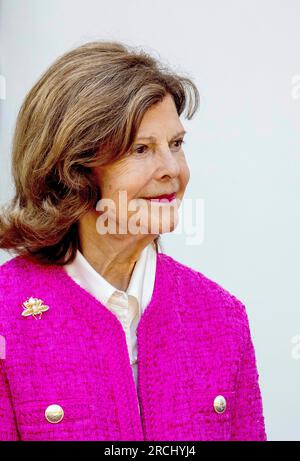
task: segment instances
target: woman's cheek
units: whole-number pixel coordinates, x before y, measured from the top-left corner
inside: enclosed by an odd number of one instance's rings
[[[182,163],[181,176],[181,180],[183,188],[185,189],[189,181],[190,177],[190,170],[188,166],[188,165],[184,159],[183,165]]]

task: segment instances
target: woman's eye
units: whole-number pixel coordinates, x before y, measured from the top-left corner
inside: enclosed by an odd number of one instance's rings
[[[143,149],[144,149],[148,146],[140,145],[142,146],[138,146],[134,151],[139,154],[143,154],[145,152],[140,150]]]
[[[141,146],[137,146],[134,150],[135,153],[139,154],[143,155],[142,154],[146,153],[146,150],[148,146],[144,145],[139,145]],[[179,147],[180,149],[182,145],[185,141],[183,139],[179,139],[172,142],[176,145],[174,147],[178,149]]]
[[[179,145],[174,146],[176,147],[181,147],[182,145],[182,143],[183,145],[185,141],[183,139],[179,139],[179,140],[174,141],[174,143],[179,143]]]

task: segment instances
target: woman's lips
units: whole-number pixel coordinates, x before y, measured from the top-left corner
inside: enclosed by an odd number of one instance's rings
[[[174,194],[168,194],[170,195],[165,194],[160,196],[152,197],[141,197],[144,199],[157,202],[163,201],[165,202],[166,200],[170,202],[176,198],[176,193],[172,193]]]

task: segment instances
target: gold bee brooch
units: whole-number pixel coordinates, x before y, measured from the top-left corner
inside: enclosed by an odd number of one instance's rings
[[[47,311],[50,307],[46,305],[45,306],[43,300],[36,298],[30,297],[29,299],[25,301],[22,305],[23,309],[22,316],[28,316],[32,315],[36,319],[40,319],[43,312]]]

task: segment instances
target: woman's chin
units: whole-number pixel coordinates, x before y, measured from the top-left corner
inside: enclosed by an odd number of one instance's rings
[[[152,226],[148,226],[149,232],[152,234],[162,234],[172,232],[174,231],[178,224],[178,215],[179,214],[175,213],[175,220],[174,217],[170,217],[172,218],[166,220],[160,219],[159,221],[157,220],[152,220],[151,225]]]

